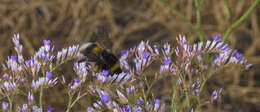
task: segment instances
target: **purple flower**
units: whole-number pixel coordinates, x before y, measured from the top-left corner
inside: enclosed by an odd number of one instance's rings
[[[46,78],[51,79],[53,75],[51,72],[46,72]]]
[[[54,110],[54,108],[50,106],[48,106],[47,111],[48,112],[53,112]]]
[[[161,102],[161,100],[160,99],[156,99],[154,100],[155,104],[160,104]]]
[[[221,87],[219,90],[214,90],[212,93],[212,101],[215,101],[221,94],[223,90]]]
[[[253,64],[247,64],[246,66],[246,70],[247,69],[253,66]]]
[[[172,51],[171,53],[171,46],[167,43],[165,43],[163,47],[163,51],[164,55],[168,55],[167,56],[171,55]]]
[[[80,80],[77,76],[75,79],[74,77],[74,82],[77,83],[81,82],[80,81]]]
[[[127,50],[121,50],[121,56],[127,53]]]
[[[26,62],[26,65],[30,65],[28,66],[32,67],[34,63],[34,59],[33,58],[29,58],[31,59],[26,60],[25,64]]]
[[[94,112],[94,109],[92,107],[88,107],[87,110],[87,112]]]
[[[143,58],[146,59],[150,56],[150,54],[144,51],[142,54]]]
[[[107,70],[103,70],[102,73],[103,76],[107,77],[109,75],[109,71]]]
[[[18,34],[14,34],[13,38],[12,39],[13,41],[16,46],[20,44],[19,43],[20,35]]]
[[[48,79],[45,77],[39,77],[41,78],[37,78],[39,79],[35,81],[36,80],[32,80],[32,84],[31,85],[34,90],[37,90],[39,87],[44,86],[45,86],[45,88],[53,86],[57,84],[58,77],[57,79],[57,77],[52,80]]]
[[[45,46],[46,45],[50,45],[51,44],[51,40],[43,40]]]
[[[215,42],[218,42],[222,40],[219,36],[215,35],[214,37],[214,35],[212,36]]]
[[[122,108],[123,112],[130,112],[131,109],[130,106],[126,105],[125,104]]]
[[[16,89],[17,87],[15,82],[9,82],[5,81],[3,85],[6,90],[8,91]]]
[[[3,77],[6,81],[9,77],[9,76],[6,72],[3,76]]]
[[[237,52],[237,49],[236,51],[235,49],[234,54],[233,56],[238,60],[240,60],[243,56],[243,54]]]
[[[7,109],[9,105],[8,103],[3,101],[2,104],[2,108],[3,110],[7,110]]]
[[[197,89],[195,90],[196,94],[199,94],[199,89]]]
[[[13,61],[17,61],[18,57],[19,56],[11,56],[11,58]]]
[[[138,105],[143,106],[144,102],[141,100],[140,99],[137,103]]]
[[[217,99],[218,94],[216,90],[214,90],[212,94],[212,99],[213,101]]]
[[[191,110],[187,110],[184,112],[194,112],[193,109]]]
[[[33,112],[42,112],[42,109],[35,105],[32,107]]]
[[[22,111],[27,111],[28,109],[28,104],[23,104]]]
[[[167,65],[171,64],[171,59],[164,59],[164,65]]]
[[[228,45],[225,45],[223,49],[224,51],[228,51],[232,48]]]
[[[161,101],[160,99],[155,99],[154,102],[155,102],[154,111],[157,111],[159,108]]]
[[[158,46],[156,45],[154,45],[154,51],[156,55],[160,55],[158,48]]]
[[[106,104],[109,103],[110,96],[108,95],[104,95],[101,97],[101,101]]]
[[[12,37],[13,42],[15,45],[15,47],[14,48],[18,55],[21,55],[22,53],[23,47],[20,43],[19,41],[20,37],[19,34],[15,35],[14,33],[13,39]]]
[[[30,91],[28,94],[28,101],[31,103],[35,102],[34,101],[33,93],[32,95]]]
[[[75,72],[76,70],[76,74],[81,80],[83,83],[85,81],[88,74],[88,72],[89,66],[86,66],[86,62],[76,63],[78,62],[74,63],[74,67],[73,68]]]

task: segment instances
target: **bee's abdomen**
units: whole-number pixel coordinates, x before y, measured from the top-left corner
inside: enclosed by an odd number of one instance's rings
[[[110,53],[109,52],[105,50],[105,52],[104,50],[101,54],[101,57],[99,57],[104,59],[100,59],[104,61],[104,62],[101,66],[101,68],[109,71],[110,75],[115,74],[115,73],[118,74],[122,72],[121,68],[120,67],[120,63],[118,59],[114,54]]]

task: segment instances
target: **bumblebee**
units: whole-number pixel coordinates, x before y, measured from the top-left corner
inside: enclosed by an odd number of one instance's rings
[[[117,74],[121,73],[122,71],[120,67],[120,63],[118,58],[112,53],[111,53],[103,47],[97,43],[86,43],[82,45],[81,45],[79,49],[79,57],[80,55],[81,59],[79,59],[79,62],[87,61],[88,62],[94,62],[97,67],[99,71],[104,70],[110,71],[109,72],[110,75]]]

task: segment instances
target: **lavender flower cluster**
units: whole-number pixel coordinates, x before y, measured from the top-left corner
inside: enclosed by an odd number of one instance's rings
[[[221,42],[221,38],[217,36],[213,36],[213,40],[211,41],[188,44],[185,37],[180,35],[176,40],[178,44],[176,47],[172,47],[168,42],[162,46],[150,45],[149,41],[143,41],[138,45],[128,50],[123,50],[120,59],[120,66],[123,72],[118,74],[109,75],[109,72],[105,70],[95,71],[93,65],[87,62],[75,62],[73,68],[75,75],[73,75],[73,80],[67,80],[64,75],[58,76],[52,73],[54,70],[67,61],[78,58],[79,49],[79,45],[72,46],[68,48],[64,48],[60,51],[56,52],[50,40],[44,40],[44,44],[30,59],[24,59],[23,54],[23,46],[19,43],[20,36],[18,34],[13,37],[14,48],[17,54],[9,57],[6,62],[2,64],[4,73],[1,75],[0,84],[1,82],[0,95],[5,99],[2,99],[2,111],[10,111],[25,112],[30,111],[39,112],[46,111],[50,112],[55,111],[55,105],[43,108],[43,99],[43,95],[49,88],[54,87],[59,83],[63,84],[68,94],[67,106],[66,111],[70,112],[80,99],[86,96],[92,97],[91,101],[91,105],[86,106],[86,111],[91,112],[101,111],[128,112],[162,112],[170,109],[173,111],[199,111],[204,101],[200,97],[206,82],[217,69],[222,69],[228,66],[237,65],[247,69],[253,65],[247,64],[247,60],[243,58],[243,55],[234,50],[228,45]],[[164,103],[162,99],[157,98],[151,91],[156,83],[167,76],[172,77],[172,82],[168,83],[172,85],[172,96],[169,103]],[[161,63],[158,71],[154,71],[153,80],[148,80],[146,72],[156,62]],[[213,102],[218,99],[224,90],[221,88],[213,91],[211,96],[205,101]],[[21,93],[27,93],[27,101],[24,101],[24,104],[19,104],[13,103],[17,95],[25,95]],[[34,96],[39,97],[37,102]],[[212,52],[214,56],[210,55]]]

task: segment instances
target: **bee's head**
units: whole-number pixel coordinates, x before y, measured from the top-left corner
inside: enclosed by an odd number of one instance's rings
[[[86,60],[86,59],[90,61],[93,60],[95,60],[96,59],[98,54],[101,52],[103,52],[104,48],[98,44],[94,43],[84,43],[86,44],[82,44],[79,49],[78,57],[82,58],[82,59]]]

